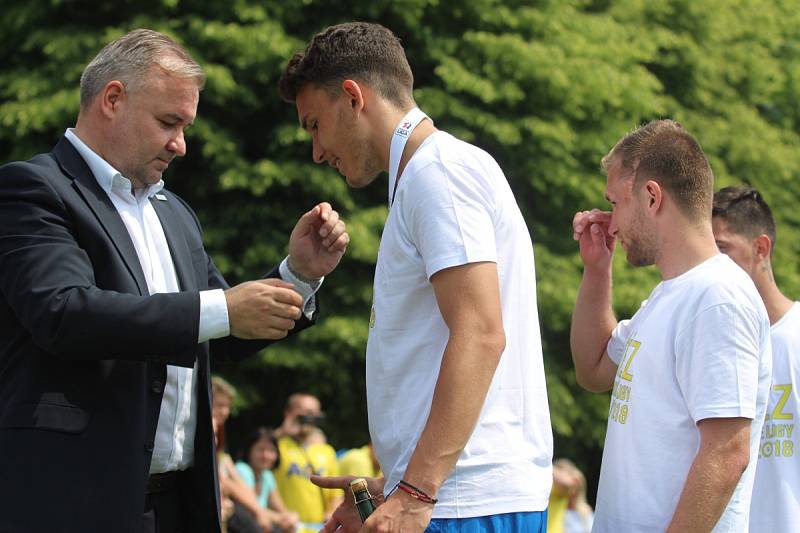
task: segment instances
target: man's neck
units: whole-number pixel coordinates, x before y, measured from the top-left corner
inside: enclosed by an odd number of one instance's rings
[[[675,224],[662,233],[663,237],[660,251],[655,263],[659,269],[664,280],[672,279],[681,275],[709,259],[719,254],[713,235],[710,223],[691,224],[686,221],[680,221],[684,223]]]
[[[393,108],[387,104],[383,121],[381,145],[381,155],[384,165],[384,169],[388,172],[389,168],[390,154],[390,148],[395,130],[402,119],[413,107],[403,110],[397,108]],[[425,118],[414,128],[405,145],[398,169],[397,177],[399,178],[408,162],[419,147],[430,135],[437,131],[431,120]]]
[[[765,305],[771,325],[777,323],[790,309],[794,302],[785,296],[779,289],[774,280],[771,269],[767,266],[767,271],[762,272],[755,281],[756,287]]]
[[[88,147],[95,153],[107,161],[109,161],[104,154],[105,150],[101,142],[103,136],[96,134],[90,118],[83,117],[83,114],[79,114],[76,124],[73,129],[73,133]]]
[[[429,119],[425,119],[414,129],[406,144],[399,164],[397,177],[399,178],[402,174],[407,164],[416,151],[428,137],[437,131],[437,130],[433,124]]]

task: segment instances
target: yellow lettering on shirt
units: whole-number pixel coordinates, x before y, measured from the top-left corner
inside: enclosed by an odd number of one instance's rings
[[[784,385],[776,385],[773,387],[775,391],[781,392],[781,397],[778,401],[771,415],[771,419],[776,420],[789,420],[793,418],[793,413],[784,413],[783,410],[792,393],[792,384],[786,384]]]
[[[625,353],[623,357],[625,363],[623,367],[621,364],[619,374],[620,378],[627,381],[633,381],[633,376],[630,372],[630,368],[634,358],[641,346],[641,342],[631,339],[630,339],[626,345]]]

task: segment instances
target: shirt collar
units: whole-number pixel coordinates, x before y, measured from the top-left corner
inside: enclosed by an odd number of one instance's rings
[[[111,194],[113,190],[118,190],[123,189],[130,191],[132,186],[131,181],[120,173],[110,164],[95,152],[78,137],[73,128],[68,128],[65,133],[65,137],[69,140],[86,162],[101,187],[107,194]],[[158,180],[160,181],[143,189],[142,193],[145,197],[149,198],[161,191],[164,187],[164,180]]]

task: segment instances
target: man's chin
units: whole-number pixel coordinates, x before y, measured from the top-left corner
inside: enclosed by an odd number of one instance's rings
[[[147,186],[151,186],[159,183],[163,178],[163,172],[157,172],[148,176],[146,183]]]
[[[644,257],[640,255],[633,254],[629,252],[626,257],[629,264],[634,267],[644,267],[651,266],[655,263],[654,259],[648,257]]]
[[[380,173],[378,172],[371,175],[364,175],[356,176],[343,174],[348,185],[353,188],[362,188],[366,187],[372,183],[378,175]]]
[[[360,178],[354,178],[345,176],[345,180],[348,185],[352,188],[357,188],[355,189],[363,188],[367,186],[369,182],[366,181]]]

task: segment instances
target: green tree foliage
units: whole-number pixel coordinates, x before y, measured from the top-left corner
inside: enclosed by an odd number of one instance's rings
[[[167,32],[188,47],[207,69],[208,83],[202,96],[198,120],[189,135],[189,153],[167,176],[168,186],[189,200],[205,225],[207,247],[231,283],[257,276],[285,255],[288,232],[299,215],[320,200],[328,200],[346,216],[353,243],[341,266],[324,284],[321,325],[240,365],[217,369],[240,387],[242,410],[232,426],[279,422],[284,398],[298,388],[319,394],[328,412],[330,441],[339,448],[366,442],[364,359],[374,263],[385,214],[385,180],[368,189],[351,191],[335,171],[312,164],[308,136],[298,127],[294,107],[279,100],[275,85],[286,60],[317,31],[330,24],[354,19],[382,22],[402,38],[416,77],[416,99],[441,127],[488,150],[501,163],[515,191],[535,240],[539,305],[557,453],[595,464],[604,433],[608,396],[584,393],[576,386],[570,364],[568,338],[570,315],[582,269],[570,231],[573,212],[605,205],[599,160],[620,136],[645,120],[670,116],[682,122],[702,141],[721,186],[746,182],[762,190],[780,220],[776,267],[779,282],[790,296],[800,297],[800,211],[794,207],[800,192],[800,42],[797,38],[800,14],[793,0],[676,0],[653,2],[642,0],[428,0],[339,2],[331,0],[136,0],[12,0],[0,12],[0,161],[23,159],[50,147],[78,113],[78,82],[83,67],[104,43],[138,26]],[[620,316],[630,316],[658,279],[654,269],[632,270],[618,253],[616,261],[615,305]]]

